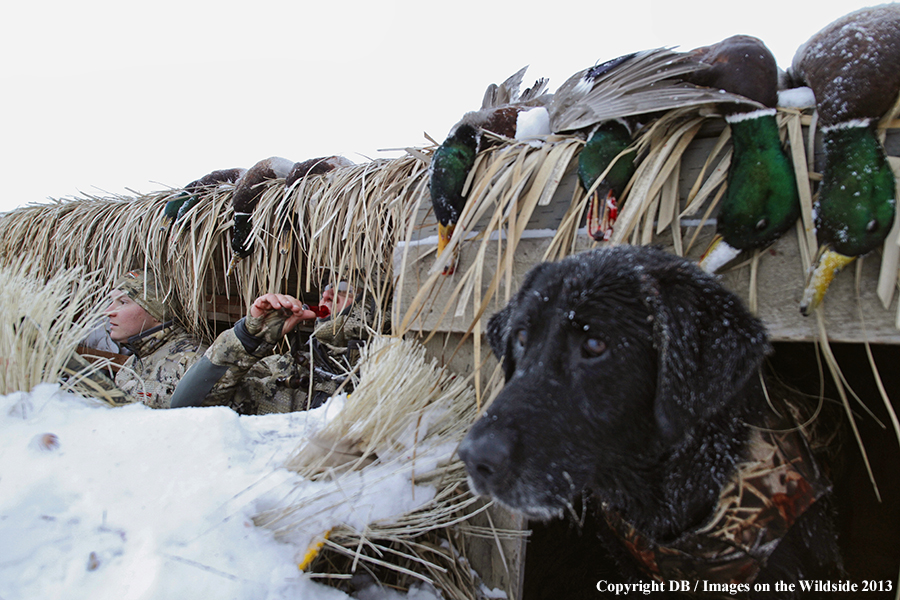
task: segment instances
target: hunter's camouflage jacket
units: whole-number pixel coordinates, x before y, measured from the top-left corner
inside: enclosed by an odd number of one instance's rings
[[[178,382],[192,365],[203,355],[206,347],[180,326],[171,326],[127,344],[133,353],[116,375],[115,384],[134,402],[141,402],[152,408],[169,408],[172,395]]]
[[[357,342],[366,340],[369,335],[363,312],[355,302],[347,313],[318,322],[310,338],[310,346],[302,351],[285,354],[270,354],[262,357],[248,352],[232,329],[222,332],[206,352],[206,357],[215,365],[227,367],[226,371],[205,398],[204,405],[225,405],[242,414],[260,414],[288,412],[313,408],[335,392],[348,373],[353,370],[359,357]]]

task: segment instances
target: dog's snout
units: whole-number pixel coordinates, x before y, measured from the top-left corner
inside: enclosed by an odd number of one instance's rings
[[[478,432],[473,430],[464,440],[458,450],[459,457],[464,463],[470,477],[480,492],[488,492],[492,487],[494,480],[507,469],[513,450],[513,441],[507,436],[501,435],[497,432]]]

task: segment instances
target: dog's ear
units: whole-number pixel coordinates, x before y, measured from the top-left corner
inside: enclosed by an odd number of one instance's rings
[[[654,340],[658,353],[658,376],[655,412],[662,431],[669,437],[679,436],[694,423],[707,419],[722,411],[736,408],[737,393],[758,370],[764,358],[771,351],[764,325],[746,310],[740,298],[724,288],[714,279],[686,260],[667,256],[648,265],[640,275],[641,289],[654,321]]]
[[[504,371],[505,380],[508,382],[515,370],[515,360],[513,356],[512,350],[509,346],[510,330],[510,319],[514,309],[515,303],[515,297],[501,310],[493,315],[489,320],[487,325],[486,332],[490,346],[495,355],[502,363]]]
[[[487,324],[486,333],[490,346],[495,355],[498,359],[502,359],[503,355],[507,353],[507,344],[509,336],[509,322],[512,311],[512,303],[508,303],[503,309],[491,316]]]
[[[515,371],[516,365],[510,345],[511,326],[510,322],[516,311],[523,310],[523,306],[527,305],[525,298],[536,286],[535,282],[551,269],[549,263],[540,263],[531,269],[527,274],[522,285],[518,291],[503,309],[493,315],[488,321],[486,332],[489,343],[496,357],[503,362],[504,372],[507,382]]]

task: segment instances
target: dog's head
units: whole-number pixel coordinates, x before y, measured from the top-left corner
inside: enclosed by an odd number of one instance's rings
[[[689,261],[653,248],[622,246],[580,254],[555,263],[540,264],[531,270],[514,299],[488,322],[488,337],[494,352],[502,359],[507,384],[458,449],[475,489],[533,517],[548,518],[561,512],[584,488],[615,487],[634,477],[653,477],[653,467],[697,425],[733,408],[735,394],[757,370],[769,348],[763,325],[746,311],[741,301]]]

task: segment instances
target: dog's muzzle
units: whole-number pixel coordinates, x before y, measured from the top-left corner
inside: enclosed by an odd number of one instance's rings
[[[474,491],[483,495],[493,495],[501,490],[501,480],[508,474],[510,461],[513,451],[513,442],[509,437],[500,432],[479,430],[477,426],[464,439],[458,450],[458,455],[465,465]]]

